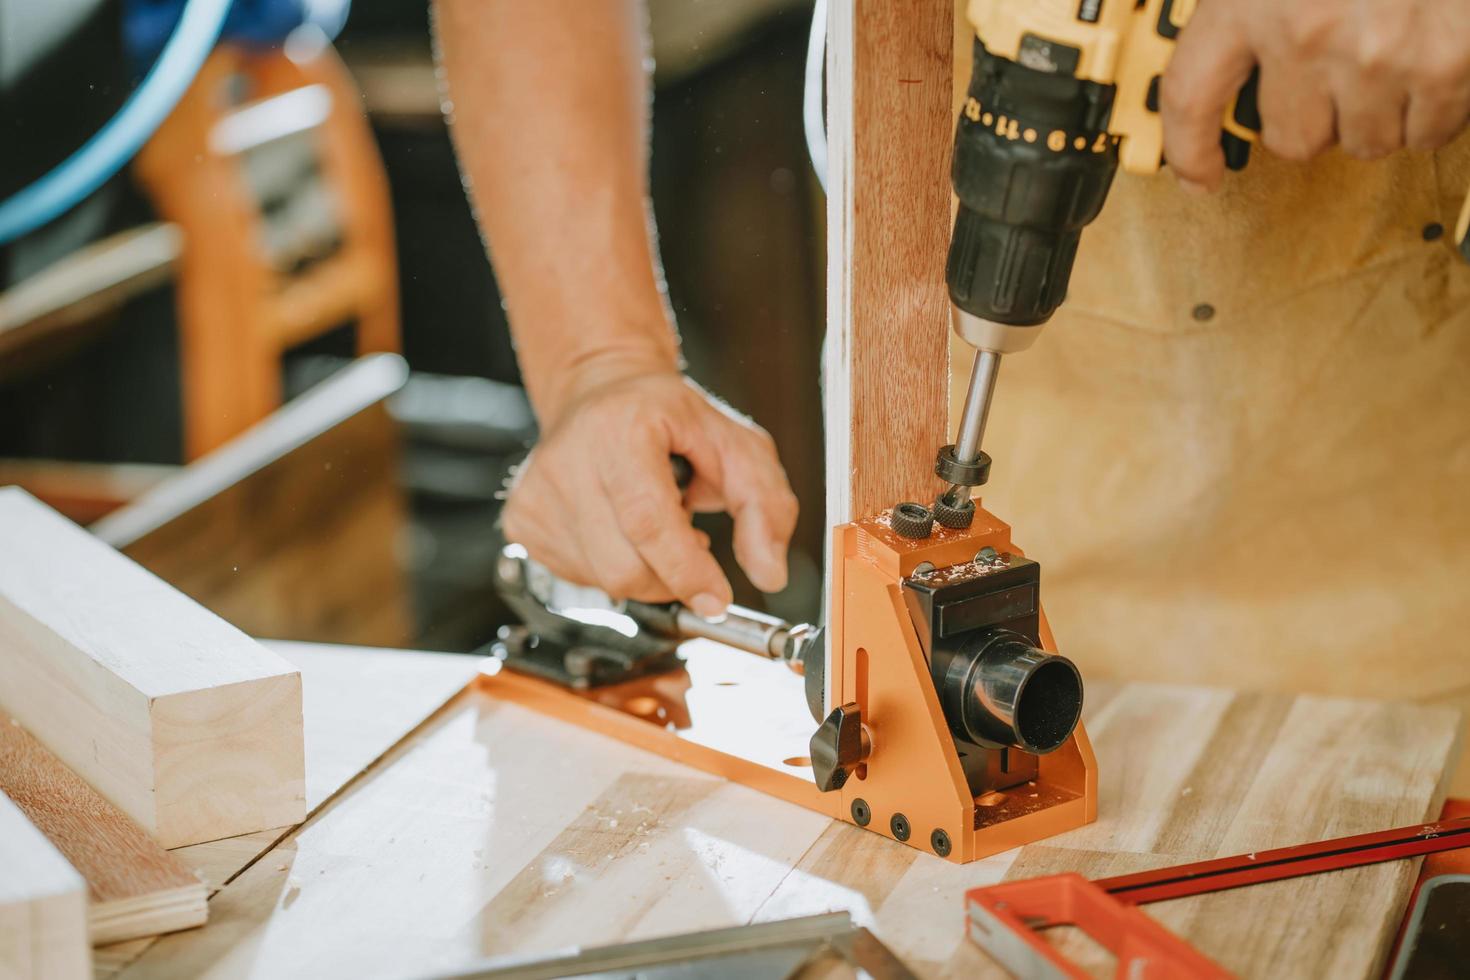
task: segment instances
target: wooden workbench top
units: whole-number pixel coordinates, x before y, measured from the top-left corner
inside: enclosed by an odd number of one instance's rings
[[[917,973],[936,976],[1000,975],[963,937],[962,892],[978,884],[1068,869],[1096,876],[1419,822],[1437,814],[1444,771],[1455,749],[1458,717],[1447,710],[1320,697],[1242,694],[1194,687],[1091,684],[1086,715],[1100,766],[1100,820],[1087,828],[968,866],[958,866],[471,690],[458,696],[313,816],[234,877],[212,899],[209,926],[156,940],[121,973],[124,977],[420,976],[502,953],[534,953],[839,909],[870,925]],[[1371,977],[1386,954],[1413,876],[1409,861],[1153,905],[1150,912],[1239,975]]]

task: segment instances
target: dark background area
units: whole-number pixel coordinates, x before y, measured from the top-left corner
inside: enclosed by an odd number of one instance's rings
[[[803,508],[792,558],[791,586],[779,596],[762,597],[739,574],[730,549],[728,518],[700,517],[742,601],[793,619],[815,619],[819,614],[824,516],[819,370],[823,317],[822,197],[808,162],[801,126],[801,92],[810,5],[776,0],[723,3],[667,0],[650,7],[657,62],[651,181],[665,270],[692,376],[773,433]],[[391,186],[400,273],[404,357],[425,386],[459,376],[518,386],[516,363],[494,278],[463,192],[448,132],[437,108],[426,3],[359,0],[335,46],[359,83]],[[178,354],[171,287],[131,301],[60,349],[0,364],[0,456],[117,462],[181,462]],[[525,407],[511,387],[475,389],[505,437],[494,452],[437,437],[434,429],[406,420],[403,482],[412,502],[411,538],[402,552],[413,573],[418,645],[469,650],[489,641],[502,614],[489,592],[495,495],[513,443],[525,441]],[[116,61],[100,56],[117,37],[104,2],[92,27],[65,54],[73,77],[57,97],[86,112],[50,110],[54,124],[32,117],[7,143],[44,129],[51,154],[63,153],[113,110],[128,90]],[[127,179],[118,179],[100,196],[72,238],[122,228],[148,217],[147,206]],[[302,390],[352,351],[347,330],[293,351],[284,367],[288,393]],[[0,252],[4,286],[68,244],[60,239]],[[2,168],[10,185],[43,165],[39,149]],[[95,67],[95,79],[76,72],[78,59]]]

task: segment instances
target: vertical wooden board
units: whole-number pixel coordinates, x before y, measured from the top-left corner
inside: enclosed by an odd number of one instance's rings
[[[0,792],[0,978],[22,980],[82,980],[91,974],[90,946],[87,938],[86,887],[82,877],[6,795]]]
[[[300,674],[294,667],[19,490],[0,491],[0,703],[60,759],[169,848],[284,825],[304,819],[304,765]]]
[[[951,222],[948,162],[951,140],[953,0],[914,0],[900,4],[874,0],[835,0],[829,9],[827,78],[829,150],[828,211],[828,332],[824,374],[829,524],[845,523],[906,499],[925,500],[937,491],[933,453],[948,440],[948,302],[943,273]]]
[[[0,788],[86,880],[88,892],[87,915],[92,942],[100,944],[147,936],[203,924],[207,914],[205,885],[181,860],[158,845],[141,828],[38,743],[31,735],[0,711]]]

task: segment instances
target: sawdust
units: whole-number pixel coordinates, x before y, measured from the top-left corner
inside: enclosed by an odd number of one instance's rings
[[[916,573],[912,578],[927,585],[938,587],[957,584],[986,576],[1010,567],[1015,556],[1008,552],[1003,552],[993,556],[983,557],[978,556],[973,560],[923,573]]]

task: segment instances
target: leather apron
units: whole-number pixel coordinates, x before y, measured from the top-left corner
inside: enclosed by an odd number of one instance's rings
[[[1085,233],[1067,301],[1032,350],[1004,361],[985,445],[995,461],[983,504],[1014,527],[1017,542],[1042,564],[1046,608],[1061,647],[1091,676],[1439,702],[1470,710],[1470,267],[1453,250],[1453,226],[1470,183],[1470,139],[1435,153],[1401,153],[1372,164],[1335,153],[1301,166],[1261,152],[1215,196],[1189,196],[1167,171],[1149,179],[1120,175],[1101,218]],[[1470,795],[1470,764],[1462,763],[1452,789]]]

